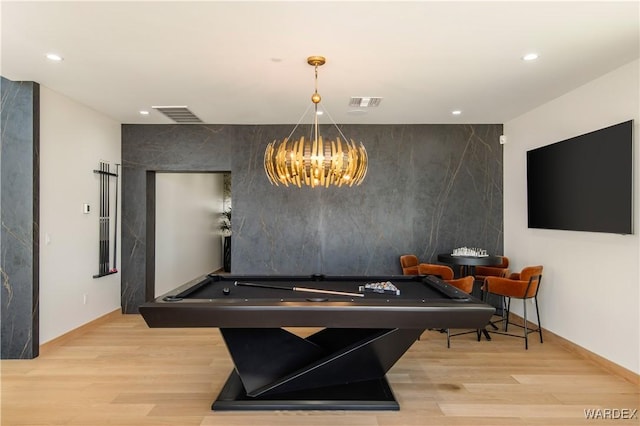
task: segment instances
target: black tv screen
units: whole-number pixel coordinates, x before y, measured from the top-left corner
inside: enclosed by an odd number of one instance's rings
[[[632,223],[633,137],[632,132],[633,122],[632,120],[528,151],[527,164],[528,228],[535,228],[628,234],[632,234]]]

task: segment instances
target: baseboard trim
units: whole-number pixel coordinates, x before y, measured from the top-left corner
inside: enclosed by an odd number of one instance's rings
[[[100,325],[111,321],[122,316],[123,315],[120,308],[99,317],[64,334],[49,341],[39,346],[40,355],[41,355],[79,336],[84,334]]]
[[[543,327],[543,339],[547,339],[552,341],[568,351],[582,358],[589,360],[610,373],[620,377],[629,382],[635,385],[640,385],[640,375],[588,350],[583,347],[560,336],[548,330]],[[509,321],[522,326],[524,322],[523,318],[511,312],[509,316]],[[538,324],[527,321],[529,329],[537,328]],[[532,334],[529,338],[536,338]]]

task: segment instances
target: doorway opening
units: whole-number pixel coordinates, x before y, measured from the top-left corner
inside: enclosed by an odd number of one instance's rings
[[[231,206],[231,173],[208,172],[200,173],[149,172],[154,183],[147,188],[153,195],[153,229],[148,230],[152,232],[153,244],[152,299],[202,275],[223,270],[225,265],[224,241],[226,236],[230,236],[230,221],[228,225],[229,230],[225,232],[223,224],[228,211],[230,218]]]

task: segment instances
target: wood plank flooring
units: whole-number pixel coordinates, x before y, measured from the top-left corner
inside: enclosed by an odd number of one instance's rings
[[[494,335],[492,341],[476,342],[474,335],[453,337],[451,350],[446,348],[446,336],[436,331],[426,331],[422,336],[389,372],[388,378],[401,407],[399,412],[328,411],[214,412],[210,408],[233,366],[218,329],[149,329],[139,315],[116,315],[85,332],[48,347],[39,358],[32,360],[6,360],[1,362],[1,424],[5,426],[22,425],[74,425],[89,426],[116,425],[287,426],[328,426],[351,425],[367,426],[492,425],[606,425],[640,424],[637,413],[633,419],[585,419],[585,410],[592,409],[600,416],[623,416],[622,409],[635,410],[640,409],[640,392],[637,385],[609,373],[591,361],[575,354],[549,339],[543,345],[532,335],[529,351],[525,351],[522,339]]]

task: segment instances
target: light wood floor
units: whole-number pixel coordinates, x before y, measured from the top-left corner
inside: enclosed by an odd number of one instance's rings
[[[551,340],[541,344],[535,337],[531,339],[529,350],[525,352],[522,339],[497,336],[490,342],[477,342],[472,335],[454,337],[451,349],[446,349],[446,336],[436,331],[427,331],[389,372],[388,378],[401,407],[399,412],[320,411],[232,412],[212,412],[210,407],[232,368],[232,363],[217,329],[149,329],[139,315],[116,315],[84,333],[49,347],[38,359],[2,361],[1,425],[76,425],[89,426],[112,425],[181,425],[224,426],[303,425],[326,426],[351,425],[372,426],[411,425],[557,425],[640,424],[638,417],[630,420],[585,420],[585,409],[639,409],[640,393],[637,385],[609,373],[590,361],[570,352]]]

